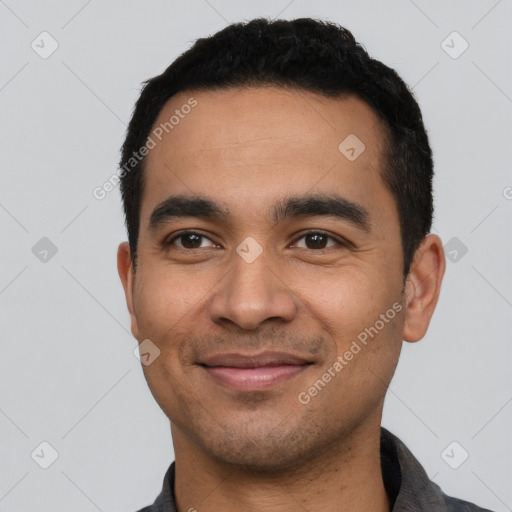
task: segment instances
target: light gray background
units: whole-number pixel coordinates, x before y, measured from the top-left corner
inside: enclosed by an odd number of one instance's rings
[[[168,421],[151,396],[133,352],[136,344],[129,331],[128,316],[115,262],[117,243],[126,239],[118,189],[99,202],[91,193],[115,172],[124,133],[143,80],[162,72],[196,38],[216,32],[230,22],[259,16],[291,18],[309,16],[332,20],[348,27],[372,55],[395,68],[412,87],[422,108],[436,158],[436,230],[446,243],[455,236],[469,251],[448,264],[441,299],[426,339],[416,344],[406,344],[386,402],[383,424],[404,440],[422,463],[430,477],[448,492],[497,511],[512,510],[512,424],[511,345],[512,281],[511,270],[512,158],[512,0],[424,0],[362,1],[294,0],[86,1],[32,1],[0,0],[1,44],[0,52],[1,158],[0,212],[2,260],[0,271],[1,354],[0,359],[0,511],[131,512],[154,501],[173,455]],[[455,30],[470,44],[468,50],[454,60],[440,45]],[[440,454],[455,440],[470,454],[458,469],[452,469]],[[45,60],[30,47],[32,42],[50,47],[37,36],[47,30],[60,46]],[[31,249],[44,236],[57,246],[57,254],[42,263]],[[40,461],[49,456],[49,449],[37,450],[43,440],[53,445],[59,457],[48,469],[42,469],[30,456],[35,449]],[[460,41],[448,39],[452,53],[462,48]],[[447,451],[456,460],[461,453]]]

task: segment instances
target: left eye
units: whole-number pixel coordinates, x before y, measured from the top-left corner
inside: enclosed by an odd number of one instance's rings
[[[304,240],[304,245],[300,246],[295,243],[298,247],[309,249],[326,249],[326,248],[338,245],[344,245],[339,241],[331,236],[321,232],[310,232],[300,237],[298,240]],[[334,243],[328,245],[329,240]]]

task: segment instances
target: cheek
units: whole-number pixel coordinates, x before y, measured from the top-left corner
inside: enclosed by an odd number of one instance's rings
[[[404,316],[395,310],[401,309],[399,284],[389,276],[372,273],[365,273],[360,270],[339,268],[329,276],[305,274],[296,276],[297,292],[306,309],[306,315],[310,316],[316,327],[325,331],[330,344],[331,364],[339,356],[353,350],[356,354],[348,354],[352,361],[357,359],[356,363],[351,362],[349,372],[359,372],[358,368],[370,365],[379,370],[378,360],[382,361],[383,379],[388,371],[384,368],[394,368],[397,352],[401,345],[401,328]],[[360,351],[354,344],[359,344]]]
[[[158,347],[159,354],[150,365],[141,365],[144,375],[153,396],[162,409],[172,417],[179,416],[179,405],[194,400],[191,391],[182,383],[187,382],[190,366],[183,356],[183,350],[190,336],[194,334],[194,310],[198,308],[205,295],[205,290],[201,285],[204,279],[177,272],[162,265],[140,265],[139,281],[135,286],[135,308],[140,334],[140,340],[148,339]]]
[[[142,337],[158,340],[169,335],[169,330],[191,321],[190,317],[203,300],[208,289],[212,289],[216,280],[209,281],[204,274],[198,275],[192,270],[178,270],[164,264],[154,264],[144,267],[140,264],[140,274],[136,283],[134,300],[137,319]]]
[[[371,278],[357,269],[351,268],[336,268],[326,273],[324,268],[317,272],[299,273],[294,277],[295,289],[308,312],[316,318],[320,325],[325,326],[334,337],[347,337],[373,317],[378,310],[383,299]]]

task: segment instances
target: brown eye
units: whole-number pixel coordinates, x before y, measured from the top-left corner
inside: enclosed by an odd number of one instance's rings
[[[310,232],[302,236],[297,240],[304,240],[302,245],[298,242],[295,244],[299,247],[309,249],[317,249],[321,250],[330,247],[343,244],[333,237],[325,233],[319,232]],[[329,246],[329,242],[331,242]]]
[[[201,236],[193,233],[189,233],[191,234],[185,234],[180,236],[179,239],[181,243],[184,248],[197,248],[201,246]]]
[[[210,246],[215,246],[215,244],[205,236],[201,234],[191,231],[183,232],[170,240],[166,245],[169,246],[176,246],[183,249],[197,249],[206,247]],[[210,242],[211,245],[208,245],[207,242]]]
[[[312,249],[319,248],[324,249],[327,243],[328,237],[324,235],[320,234],[310,234],[305,237],[306,245],[308,248]]]

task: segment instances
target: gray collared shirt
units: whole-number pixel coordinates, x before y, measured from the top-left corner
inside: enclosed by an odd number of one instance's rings
[[[405,445],[395,436],[385,429],[381,427],[381,460],[384,483],[392,504],[392,512],[492,512],[473,504],[456,498],[450,497],[443,493],[439,486],[431,481],[420,464]],[[139,512],[177,512],[175,503],[174,492],[175,465],[173,461],[165,475],[162,491],[153,504],[140,510]]]

